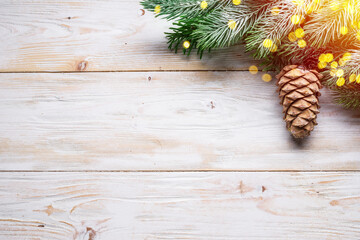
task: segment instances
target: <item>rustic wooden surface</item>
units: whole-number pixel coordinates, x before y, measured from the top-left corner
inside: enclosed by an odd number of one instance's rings
[[[201,62],[195,54],[188,57],[174,54],[167,49],[163,33],[169,24],[154,18],[150,13],[142,11],[138,1],[101,0],[77,1],[4,0],[0,4],[0,239],[73,239],[77,240],[120,239],[355,239],[360,239],[360,112],[344,110],[333,104],[330,94],[324,89],[319,124],[311,137],[303,141],[294,141],[285,129],[275,91],[274,81],[266,83],[261,80],[261,74],[252,75],[247,72],[248,66],[254,64],[239,46],[205,55]]]

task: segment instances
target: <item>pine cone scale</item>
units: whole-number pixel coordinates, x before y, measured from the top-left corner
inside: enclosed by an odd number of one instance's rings
[[[317,124],[316,119],[319,112],[319,101],[321,82],[322,75],[314,70],[306,70],[296,65],[290,65],[283,68],[281,72],[276,76],[278,80],[278,89],[280,102],[283,106],[284,119],[289,130],[295,138],[302,138],[308,136]]]

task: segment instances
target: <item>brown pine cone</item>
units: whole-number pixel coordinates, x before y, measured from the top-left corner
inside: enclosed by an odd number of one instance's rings
[[[306,70],[300,66],[294,65],[290,65],[283,68],[283,70],[275,77],[279,80],[277,81],[279,96],[281,100],[280,104],[283,104],[284,119],[289,130],[295,138],[303,138],[310,135],[311,132],[317,124],[316,119],[319,112],[319,103],[320,89],[322,88],[320,80],[324,76],[315,70]]]

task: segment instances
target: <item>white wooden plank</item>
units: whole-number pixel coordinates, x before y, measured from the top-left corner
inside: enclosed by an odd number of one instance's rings
[[[244,56],[244,52],[239,46],[205,55],[202,62],[195,53],[189,58],[180,54],[176,55],[168,49],[164,33],[168,28],[170,24],[160,19],[154,19],[152,13],[143,11],[139,1],[98,0],[82,1],[63,0],[59,1],[9,0],[1,0],[0,5],[0,72],[37,71],[111,71],[168,70],[247,69],[251,64],[251,58]]]
[[[0,74],[0,169],[7,170],[205,170],[360,170],[360,112],[346,111],[331,103],[327,92],[321,97],[322,109],[318,120],[319,124],[311,137],[301,142],[294,142],[285,128],[274,84],[262,82],[260,75],[254,77],[246,72],[150,72],[146,73],[126,73],[20,74]]]
[[[358,173],[209,173],[199,172],[197,173],[0,173],[0,196],[1,200],[0,217],[0,238],[9,240],[18,239],[73,239],[77,240],[88,239],[92,240],[145,239],[257,239],[326,239],[330,240],[341,239],[360,239],[360,178]]]

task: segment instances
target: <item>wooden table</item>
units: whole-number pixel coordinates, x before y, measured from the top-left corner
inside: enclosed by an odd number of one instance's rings
[[[0,222],[0,239],[90,239],[205,239],[360,239],[360,112],[344,110],[333,104],[329,93],[324,89],[319,125],[310,138],[300,142],[292,140],[285,128],[273,81],[267,84],[261,80],[261,74],[251,75],[247,70],[253,63],[240,46],[205,55],[201,62],[195,54],[188,57],[168,51],[163,33],[170,24],[155,18],[148,12],[144,12],[137,1],[112,0],[80,1],[3,0],[0,4]]]

